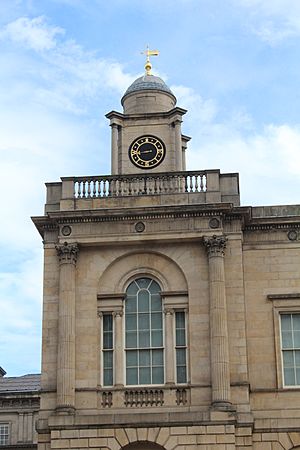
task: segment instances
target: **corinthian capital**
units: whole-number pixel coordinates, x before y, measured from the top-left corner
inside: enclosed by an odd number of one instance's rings
[[[77,258],[79,250],[78,244],[77,243],[73,243],[67,244],[69,243],[65,242],[62,244],[56,245],[56,249],[60,264],[61,263],[68,263],[76,265]]]
[[[225,252],[227,238],[224,236],[218,236],[214,235],[211,237],[203,237],[203,243],[206,248],[209,257],[210,256],[224,256]]]

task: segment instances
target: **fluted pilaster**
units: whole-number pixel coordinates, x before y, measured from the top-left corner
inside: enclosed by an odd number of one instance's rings
[[[122,321],[123,311],[116,311],[113,313],[115,320],[115,333],[114,344],[115,350],[114,354],[115,358],[114,357],[115,373],[115,384],[118,388],[124,386],[124,352],[122,343],[123,341],[123,319]]]
[[[76,243],[69,244],[65,242],[64,244],[58,245],[56,247],[60,265],[59,294],[59,310],[58,327],[59,331],[58,342],[57,371],[57,410],[61,412],[70,413],[74,411],[75,407],[75,275],[77,258],[79,249]]]
[[[230,380],[228,335],[227,322],[226,296],[225,285],[224,258],[226,243],[226,238],[222,236],[203,237],[203,242],[207,250],[209,265],[209,279],[210,301],[210,330],[211,364],[212,398],[212,405],[217,408],[227,408],[230,404]]]
[[[164,308],[165,320],[165,343],[166,349],[165,356],[166,378],[166,384],[175,384],[175,378],[174,369],[175,365],[174,360],[174,334],[173,329],[174,331],[173,321],[174,313],[174,309],[170,308]]]

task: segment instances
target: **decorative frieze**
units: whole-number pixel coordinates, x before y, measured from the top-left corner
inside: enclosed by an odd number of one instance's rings
[[[0,399],[0,408],[31,408],[38,409],[40,405],[40,399],[38,398],[2,398],[4,399]]]

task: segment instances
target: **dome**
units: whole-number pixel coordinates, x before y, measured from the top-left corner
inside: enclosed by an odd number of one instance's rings
[[[121,100],[125,113],[161,112],[171,110],[176,104],[176,98],[172,91],[160,77],[149,74],[145,74],[134,81],[127,89]],[[140,97],[142,92],[143,94],[144,92],[142,100]]]
[[[172,95],[174,95],[171,90],[161,78],[153,75],[143,75],[135,80],[129,87],[126,91],[123,97],[124,97],[129,94],[137,91],[146,90],[156,90],[166,92]]]

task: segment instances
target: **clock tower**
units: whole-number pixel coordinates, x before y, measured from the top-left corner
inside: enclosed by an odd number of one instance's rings
[[[121,100],[123,112],[110,111],[106,116],[109,120],[112,131],[111,146],[111,153],[112,157],[111,164],[112,175],[131,174],[137,173],[181,171],[186,169],[185,152],[189,137],[182,135],[181,130],[182,118],[186,110],[176,106],[176,97],[162,79],[157,76],[152,75],[148,64],[146,63],[146,73],[134,81],[126,91]]]

